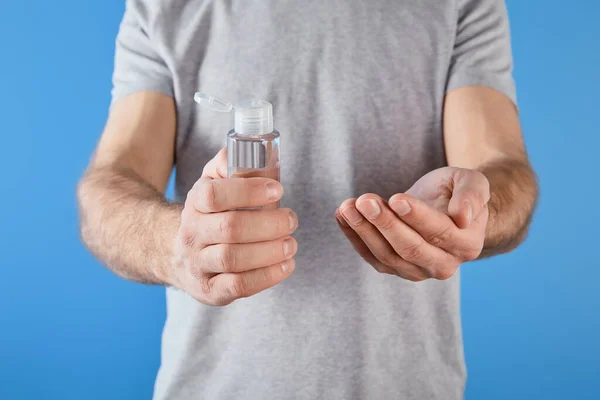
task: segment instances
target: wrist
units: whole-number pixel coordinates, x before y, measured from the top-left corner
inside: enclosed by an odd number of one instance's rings
[[[481,258],[510,252],[523,242],[527,234],[528,229],[537,200],[538,194],[538,188],[535,174],[527,162],[514,160],[491,164],[480,170],[489,179],[491,190],[491,195],[488,203],[489,215],[484,246]]]
[[[179,227],[183,205],[179,204],[162,204],[160,210],[156,216],[156,229],[154,229],[154,246],[159,249],[162,256],[152,263],[152,273],[158,283],[165,286],[173,286],[177,287],[177,279],[175,274],[176,266],[182,261],[178,255],[176,238]]]
[[[155,264],[152,269],[152,273],[155,281],[160,285],[168,287],[171,286],[176,286],[175,283],[174,269],[173,267],[175,260],[171,257],[165,257],[165,262]]]

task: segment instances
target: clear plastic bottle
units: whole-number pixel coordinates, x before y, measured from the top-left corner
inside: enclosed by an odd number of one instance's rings
[[[216,111],[227,112],[234,110],[234,128],[227,135],[228,163],[228,177],[233,178],[265,177],[280,181],[280,133],[273,128],[273,118],[272,105],[268,102],[260,100],[247,101],[234,106],[230,103],[216,99],[203,93],[196,93],[194,98],[197,103]],[[279,208],[279,202],[270,204],[264,208]]]

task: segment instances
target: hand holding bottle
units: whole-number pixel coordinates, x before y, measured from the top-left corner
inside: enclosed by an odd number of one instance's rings
[[[260,207],[278,202],[284,193],[281,184],[275,180],[261,177],[247,178],[226,178],[227,163],[226,151],[222,150],[205,167],[202,176],[195,184],[187,196],[175,245],[175,260],[170,280],[173,285],[183,290],[202,303],[212,305],[227,305],[239,298],[251,296],[279,283],[289,276],[295,266],[294,256],[297,250],[297,242],[290,236],[298,226],[296,215],[289,209],[236,210],[240,208]]]

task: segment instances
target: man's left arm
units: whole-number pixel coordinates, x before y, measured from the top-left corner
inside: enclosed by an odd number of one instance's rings
[[[524,239],[538,195],[538,190],[535,175],[527,159],[516,108],[512,100],[498,91],[484,86],[466,86],[449,92],[446,96],[444,114],[444,137],[448,166],[431,171],[420,179],[407,192],[395,194],[388,201],[374,194],[367,194],[343,202],[335,213],[341,228],[357,252],[379,272],[391,274],[413,281],[450,278],[464,262],[512,250]]]
[[[511,251],[521,243],[526,236],[538,195],[538,187],[535,174],[528,160],[516,108],[509,98],[499,92],[484,86],[472,86],[458,89],[451,92],[446,96],[444,118],[444,140],[447,159],[449,166],[479,171],[486,177],[489,183],[489,200],[487,204],[489,215],[483,248],[480,258]]]
[[[525,238],[538,195],[536,178],[527,158],[517,111],[508,15],[505,0],[457,0],[456,29],[445,92],[443,116],[443,134],[448,166],[429,172],[405,192],[396,194],[389,199],[383,199],[375,194],[367,194],[343,202],[335,213],[339,225],[357,252],[379,272],[393,274],[413,281],[450,278],[464,262],[512,250]]]

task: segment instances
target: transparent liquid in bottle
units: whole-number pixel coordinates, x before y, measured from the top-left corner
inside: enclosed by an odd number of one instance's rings
[[[264,177],[280,181],[280,134],[275,129],[271,133],[255,135],[256,134],[240,134],[233,130],[228,133],[227,148],[228,146],[228,178],[237,178]],[[259,208],[279,208],[279,202],[275,202]]]

